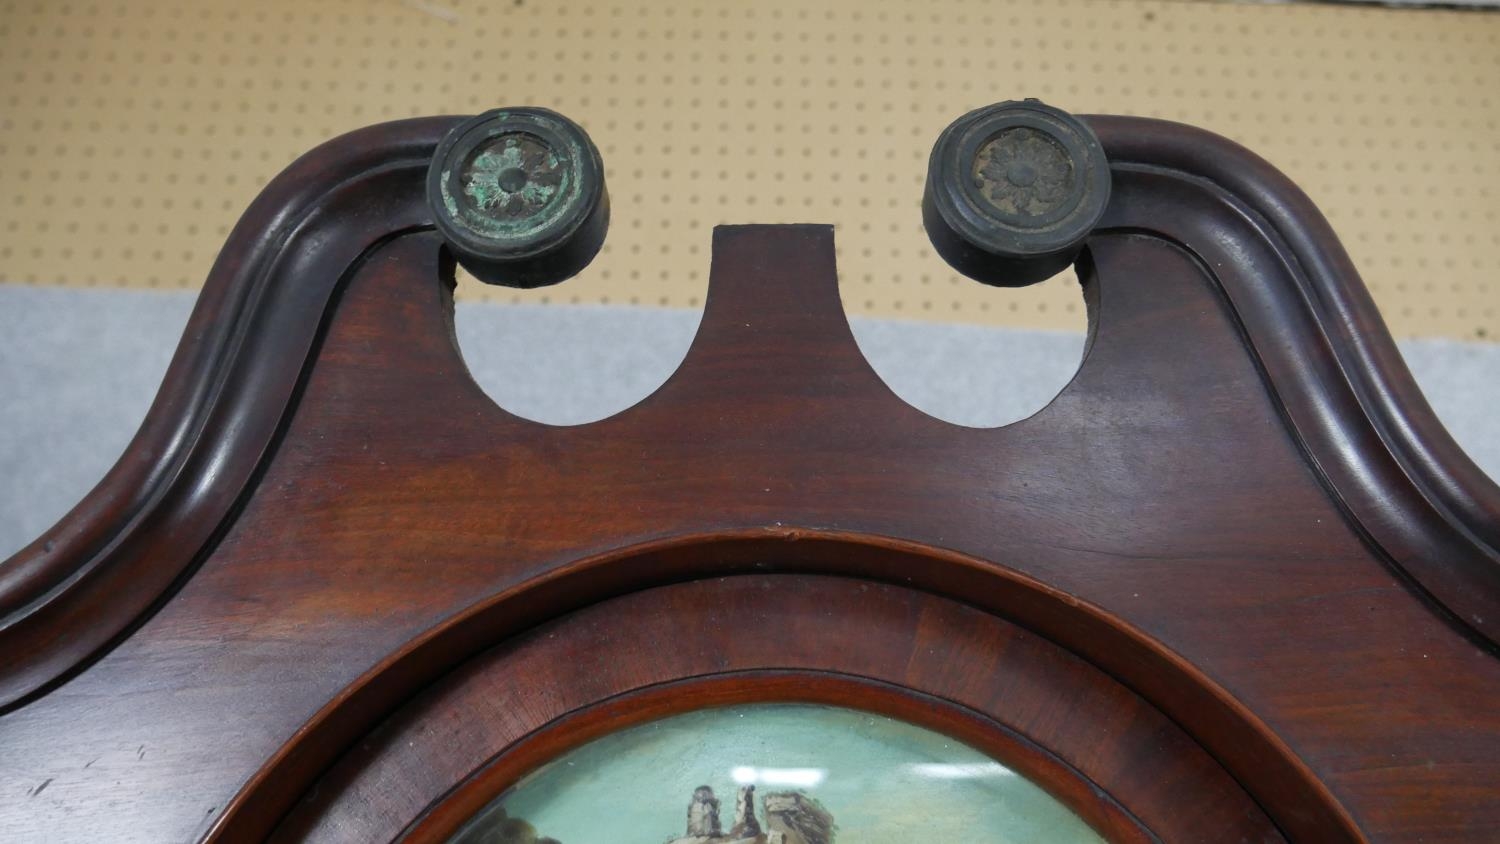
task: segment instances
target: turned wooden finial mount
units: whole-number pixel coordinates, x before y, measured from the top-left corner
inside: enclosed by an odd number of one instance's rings
[[[528,107],[495,109],[458,124],[443,138],[433,157],[425,185],[435,224],[462,265],[483,282],[530,289],[560,282],[582,270],[600,250],[608,227],[609,205],[601,156],[584,130],[570,119],[547,109]]]
[[[1032,99],[999,103],[970,112],[951,124],[940,136],[931,155],[923,204],[924,224],[935,249],[956,270],[982,283],[1000,286],[1025,286],[1045,279],[1071,264],[1104,214],[1112,190],[1109,163],[1098,138],[1086,123],[1065,112]]]

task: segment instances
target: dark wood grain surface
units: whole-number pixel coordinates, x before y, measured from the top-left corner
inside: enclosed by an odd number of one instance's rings
[[[559,429],[520,419],[495,406],[468,377],[452,337],[451,267],[420,206],[419,167],[448,120],[381,126],[313,153],[270,189],[233,235],[145,428],[118,470],[50,534],[0,568],[0,681],[10,702],[0,717],[0,841],[243,839],[272,828],[349,749],[466,661],[573,612],[648,588],[733,574],[834,575],[944,597],[1090,666],[1226,771],[1290,841],[1487,841],[1500,826],[1500,669],[1495,653],[1497,493],[1434,423],[1328,228],[1292,186],[1247,152],[1193,129],[1124,118],[1094,119],[1115,168],[1115,195],[1082,269],[1092,324],[1089,349],[1076,379],[1041,413],[1003,429],[964,429],[928,417],[895,397],[865,362],[844,323],[828,226],[723,227],[715,231],[710,293],[699,335],[676,375],[638,406],[591,425]],[[416,777],[364,798],[410,814],[412,793],[444,793],[459,783]],[[652,656],[620,639],[600,644],[630,683],[648,682]],[[883,631],[854,605],[830,616],[830,631]],[[957,675],[984,679],[987,653],[953,657]],[[904,686],[908,680],[830,663],[817,669]],[[764,657],[756,670],[808,668]],[[1146,753],[1102,740],[1108,754]],[[1040,749],[1068,760],[1053,736]],[[1128,813],[1146,804],[1114,794]]]
[[[330,770],[276,833],[281,841],[389,840],[431,805],[438,807],[407,832],[407,841],[441,841],[519,775],[573,746],[633,722],[705,706],[775,699],[858,707],[920,723],[989,751],[1059,796],[1112,840],[1283,841],[1244,790],[1182,730],[1148,704],[1085,661],[986,612],[918,591],[853,579],[783,574],[728,577],[670,585],[606,601],[542,626],[477,657],[407,705]],[[763,564],[778,568],[777,548],[765,547]],[[391,782],[409,783],[393,801]],[[850,544],[842,552],[858,559],[862,549]]]

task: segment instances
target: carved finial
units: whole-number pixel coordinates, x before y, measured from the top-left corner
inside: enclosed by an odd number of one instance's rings
[[[427,177],[427,200],[437,227],[461,264],[483,282],[527,288],[557,283],[577,273],[592,260],[602,245],[608,223],[609,204],[599,152],[582,128],[558,113],[540,108],[495,109],[458,125],[439,144]]]
[[[1103,214],[1111,192],[1111,172],[1101,144],[1088,125],[1061,110],[1030,99],[1000,103],[968,113],[949,126],[939,137],[931,156],[923,205],[924,226],[936,250],[956,270],[988,285],[1019,286],[1044,280],[1072,263]]]

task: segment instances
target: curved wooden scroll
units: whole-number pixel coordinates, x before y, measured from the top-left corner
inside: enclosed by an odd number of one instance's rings
[[[1009,427],[976,431],[935,421],[898,400],[867,365],[843,322],[829,227],[718,228],[707,309],[692,350],[672,379],[640,405],[593,425],[552,429],[500,410],[468,378],[451,336],[451,266],[421,204],[420,174],[450,118],[389,124],[336,140],[296,163],[253,205],[224,248],[150,416],[122,462],[68,518],[0,569],[1,793],[0,839],[88,840],[106,827],[120,840],[248,839],[270,830],[350,746],[464,661],[567,612],[673,581],[747,572],[845,575],[947,595],[1045,636],[1118,681],[1182,728],[1293,841],[1482,839],[1500,824],[1500,661],[1496,661],[1500,495],[1446,437],[1410,380],[1343,252],[1306,198],[1264,162],[1222,139],[1170,123],[1112,117],[1091,119],[1113,161],[1115,192],[1083,273],[1093,317],[1089,350],[1076,379],[1043,412]]]
[[[431,225],[420,188],[433,148],[457,118],[431,118],[392,123],[361,130],[324,144],[298,160],[264,190],[233,230],[212,269],[156,399],[121,460],[79,504],[45,534],[0,565],[0,707],[14,703],[70,671],[141,618],[211,546],[243,494],[253,487],[253,474],[290,410],[293,395],[339,284],[372,247],[405,230]]]
[[[1492,647],[1500,645],[1500,489],[1464,454],[1436,418],[1402,360],[1365,287],[1330,226],[1303,192],[1263,160],[1222,138],[1166,122],[1114,117],[1092,119],[1113,159],[1116,179],[1130,185],[1104,222],[1104,227],[1148,232],[1182,244],[1221,285],[1294,435],[1357,524],[1388,559]]]

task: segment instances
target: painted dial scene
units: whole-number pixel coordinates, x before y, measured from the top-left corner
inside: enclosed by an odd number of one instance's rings
[[[1075,814],[1028,779],[970,746],[910,723],[838,707],[798,704],[749,704],[696,711],[625,729],[592,741],[534,771],[489,804],[454,837],[456,844],[907,844],[930,841],[1003,842],[1102,842],[1101,838]]]

